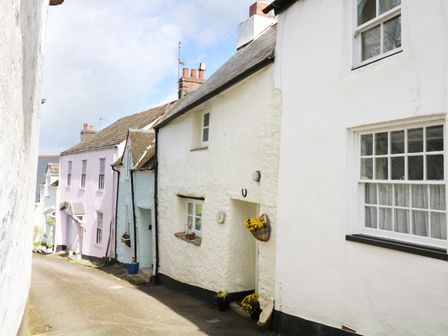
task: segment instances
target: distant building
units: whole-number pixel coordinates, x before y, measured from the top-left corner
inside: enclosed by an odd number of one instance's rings
[[[47,168],[49,163],[59,163],[59,155],[42,155],[42,154],[38,156],[36,186],[36,197],[35,201],[40,203],[40,192],[41,186],[45,183],[46,173]]]
[[[5,336],[16,335],[20,325],[28,297],[31,275],[31,252],[36,180],[38,129],[38,113],[42,98],[41,91],[43,57],[48,0],[30,1],[9,0],[1,2],[0,21],[2,32],[0,36],[0,76],[1,80],[0,93],[0,155],[2,159],[0,166],[0,315],[0,335]]]

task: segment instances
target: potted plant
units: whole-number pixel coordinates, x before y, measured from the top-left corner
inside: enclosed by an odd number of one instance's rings
[[[131,263],[127,264],[127,271],[129,275],[133,275],[138,274],[139,268],[139,262],[136,262],[136,258],[132,256]]]
[[[250,314],[252,320],[258,320],[260,315],[261,311],[259,303],[259,297],[257,293],[247,295],[240,303],[242,309]]]
[[[229,310],[229,293],[226,291],[218,291],[215,297],[216,301],[217,302],[219,311],[225,311]]]
[[[129,247],[131,247],[130,233],[126,232],[121,236],[121,241],[126,245]]]
[[[188,240],[193,240],[197,237],[195,237],[195,232],[192,231],[191,228],[187,228],[187,230],[185,232],[185,238]]]
[[[251,218],[250,218],[245,221],[244,222],[245,227],[249,230],[256,239],[262,241],[268,241],[270,237],[270,224],[268,216],[265,214],[263,214],[257,217]]]

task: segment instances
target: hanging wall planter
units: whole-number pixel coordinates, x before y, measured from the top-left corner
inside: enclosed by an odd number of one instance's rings
[[[129,233],[125,232],[121,237],[121,240],[126,246],[131,247],[131,241]]]
[[[246,227],[252,234],[256,239],[262,241],[267,242],[270,238],[270,231],[271,231],[269,219],[267,215],[263,214],[258,217],[252,218],[247,219],[244,223]]]

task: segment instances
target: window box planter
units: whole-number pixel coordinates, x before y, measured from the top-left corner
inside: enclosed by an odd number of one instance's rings
[[[195,240],[196,238],[196,234],[193,232],[189,233],[187,233],[185,234],[185,238],[188,240]]]

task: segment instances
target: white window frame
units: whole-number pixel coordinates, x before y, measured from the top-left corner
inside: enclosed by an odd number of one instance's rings
[[[104,215],[103,212],[97,210],[96,232],[95,241],[97,246],[102,246],[103,234]]]
[[[106,159],[104,158],[100,158],[99,161],[99,166],[98,185],[98,190],[100,191],[104,190],[105,186],[105,171]]]
[[[192,232],[196,233],[196,235],[200,236],[202,235],[203,221],[204,213],[203,215],[204,208],[203,203],[204,205],[204,202],[200,200],[188,199],[186,201],[186,206],[185,210],[186,212],[185,221],[185,225],[188,226],[188,221],[189,217],[192,217],[193,221],[192,222],[192,229],[191,227]],[[197,216],[196,213],[196,208],[199,204],[202,207],[201,216]],[[196,229],[196,222],[198,218],[201,220],[201,228],[200,230]],[[191,215],[189,212],[189,204],[193,204],[193,212]]]
[[[354,39],[353,44],[353,61],[354,67],[358,67],[377,61],[381,59],[400,52],[403,50],[403,39],[400,47],[394,49],[387,52],[383,52],[383,23],[401,15],[402,9],[402,4],[399,5],[391,9],[384,13],[380,14],[379,0],[376,0],[377,15],[372,19],[358,26],[358,0],[353,0],[354,8],[353,12],[354,20],[354,27],[355,27],[353,35]],[[380,26],[380,54],[366,60],[362,61],[362,41],[361,37],[362,33],[367,31],[377,26]],[[403,30],[402,35],[403,37]]]
[[[354,220],[353,229],[354,233],[404,242],[424,246],[439,248],[448,249],[448,240],[438,239],[427,237],[423,237],[412,234],[412,213],[413,207],[409,196],[409,206],[402,208],[410,211],[410,233],[401,233],[379,229],[378,224],[379,217],[377,214],[377,228],[371,228],[365,227],[365,206],[370,206],[364,202],[364,185],[368,183],[377,184],[402,185],[445,185],[445,211],[431,210],[428,204],[428,213],[433,212],[445,213],[447,217],[446,225],[448,231],[448,192],[447,177],[448,169],[447,165],[448,161],[448,155],[446,154],[447,144],[447,127],[445,121],[441,119],[434,120],[417,122],[402,123],[392,126],[384,126],[374,127],[353,132],[354,147],[353,147],[356,159],[356,164],[352,166],[355,171],[355,197],[352,204],[357,204],[356,211],[353,216]],[[405,154],[391,154],[390,148],[391,144],[389,140],[389,150],[387,155],[379,155],[383,157],[405,156],[405,180],[391,180],[391,164],[388,165],[388,180],[362,179],[361,174],[361,136],[367,134],[405,130],[416,128],[424,128],[424,148],[422,153],[407,153],[407,133],[405,132]],[[444,180],[426,180],[426,164],[424,159],[424,173],[423,180],[408,180],[407,161],[409,156],[420,155],[426,157],[426,153],[430,153],[433,155],[444,154]],[[426,152],[426,127],[434,126],[443,125],[444,146],[444,150],[440,152]],[[378,203],[372,207],[391,208],[401,208],[394,205],[390,206],[380,205]],[[377,156],[372,156],[374,163]],[[375,162],[372,168],[375,173]],[[374,139],[373,146],[375,146]]]
[[[210,131],[211,115],[210,111],[205,111],[207,112],[203,112],[201,116],[201,132],[200,136],[201,142],[201,146],[204,147],[208,145],[210,140]],[[208,139],[206,140],[204,140],[204,130],[208,129]],[[206,127],[205,122],[205,116],[208,115],[208,124]]]
[[[87,164],[87,160],[82,160],[81,164],[82,164],[81,170],[81,174],[80,187],[81,189],[85,189],[86,183]]]
[[[68,167],[67,176],[66,185],[67,187],[71,187],[72,170],[73,166],[73,161],[68,161]]]

